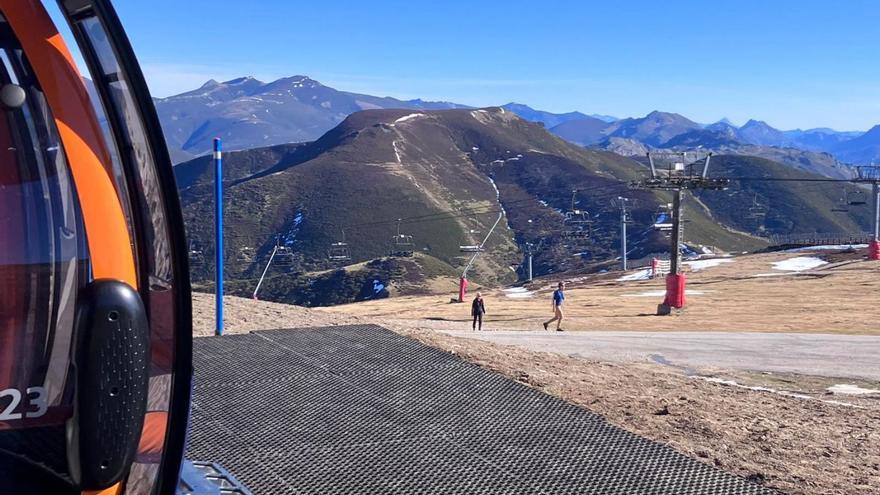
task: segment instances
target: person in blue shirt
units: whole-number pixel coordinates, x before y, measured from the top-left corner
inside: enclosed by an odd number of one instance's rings
[[[563,309],[562,309],[565,298],[564,293],[565,286],[564,282],[559,282],[558,287],[553,294],[553,305],[554,317],[548,321],[543,323],[544,329],[548,331],[548,326],[555,321],[557,322],[556,331],[562,332],[561,323],[563,319]]]

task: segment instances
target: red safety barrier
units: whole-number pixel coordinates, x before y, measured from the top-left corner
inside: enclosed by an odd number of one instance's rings
[[[880,260],[880,241],[873,240],[869,242],[869,247],[868,260]]]
[[[684,274],[669,274],[666,279],[666,296],[663,304],[672,308],[683,308],[686,302],[685,293],[686,279]]]
[[[460,302],[464,302],[467,291],[468,283],[467,279],[463,277],[460,278],[459,292],[459,296],[458,301]]]

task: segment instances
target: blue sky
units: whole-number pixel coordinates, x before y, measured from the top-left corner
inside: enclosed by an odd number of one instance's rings
[[[831,127],[840,130],[864,130],[880,122],[880,1],[850,0],[844,2],[800,0],[571,2],[547,1],[347,1],[235,0],[116,0],[116,5],[156,96],[166,96],[196,87],[209,78],[223,80],[249,74],[265,80],[302,73],[338,89],[404,98],[441,99],[478,106],[499,105],[513,100],[554,112],[576,110],[620,116],[641,116],[654,109],[677,112],[703,123],[727,117],[739,125],[754,117],[780,128]]]

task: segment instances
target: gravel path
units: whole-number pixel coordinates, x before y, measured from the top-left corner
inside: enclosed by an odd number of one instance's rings
[[[657,362],[683,368],[719,368],[755,371],[786,372],[829,377],[842,377],[880,381],[880,336],[781,333],[687,332],[574,332],[564,333],[533,331],[445,331],[450,335],[508,345],[517,345],[530,350],[555,353],[597,360]]]

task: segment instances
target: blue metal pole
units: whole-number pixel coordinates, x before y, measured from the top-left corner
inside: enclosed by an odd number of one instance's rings
[[[215,252],[215,304],[216,308],[215,329],[215,335],[222,335],[223,328],[224,262],[223,225],[223,199],[222,176],[222,144],[220,138],[214,138],[213,143],[213,155],[215,178]]]

